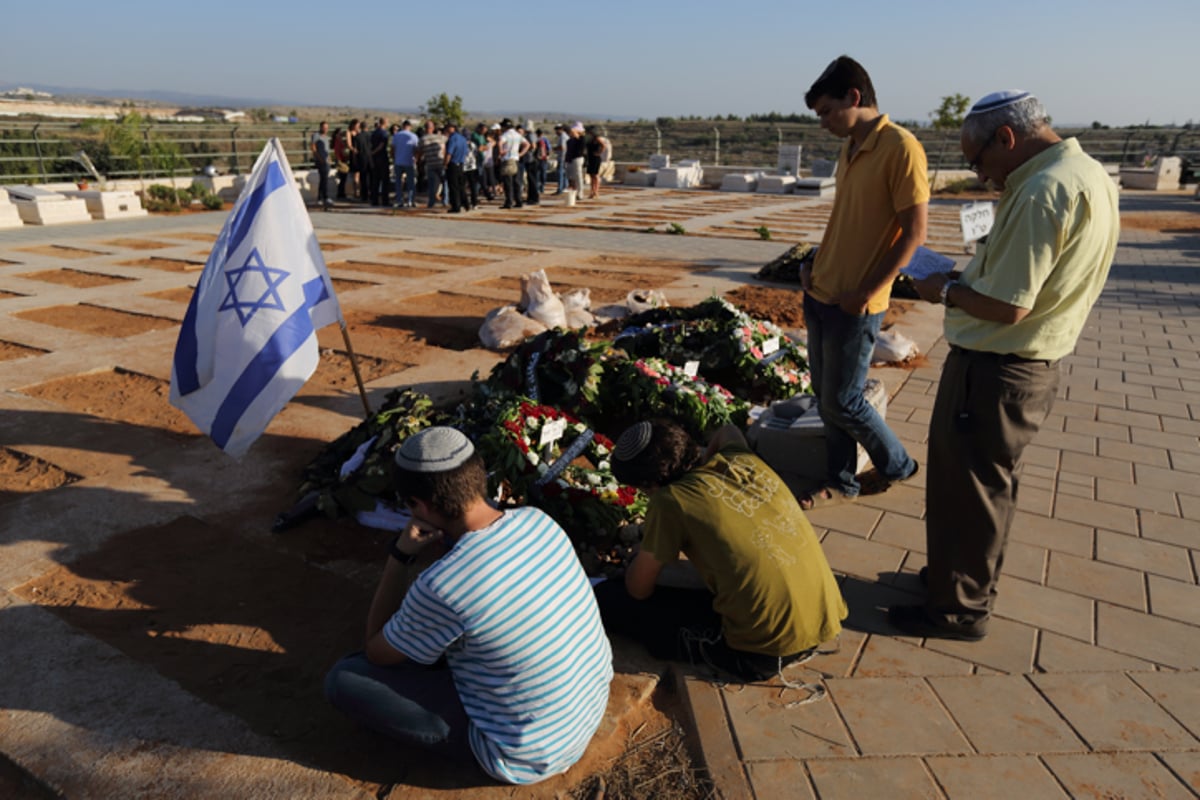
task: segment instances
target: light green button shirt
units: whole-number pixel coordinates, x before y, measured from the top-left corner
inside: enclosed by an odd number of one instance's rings
[[[1114,255],[1120,227],[1116,186],[1101,165],[1083,151],[1074,137],[1057,143],[1021,165],[1007,177],[992,231],[963,272],[960,281],[978,293],[1031,311],[1017,324],[1005,324],[977,319],[956,308],[947,309],[944,323],[947,342],[967,349],[1009,354],[1032,359],[1056,360],[1070,353],[1106,280]]]

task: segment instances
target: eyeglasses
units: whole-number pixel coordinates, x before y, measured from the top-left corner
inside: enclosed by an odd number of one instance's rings
[[[992,144],[995,140],[998,133],[998,128],[978,150],[975,157],[968,162],[968,168],[974,173],[979,174],[981,169],[981,163],[983,156],[986,151]]]

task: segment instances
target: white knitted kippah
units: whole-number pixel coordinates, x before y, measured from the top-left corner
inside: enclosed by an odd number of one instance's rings
[[[984,113],[1008,106],[1033,96],[1030,92],[1023,90],[1005,90],[988,94],[974,104],[966,116],[971,116]]]
[[[613,452],[614,458],[620,461],[628,461],[634,458],[646,448],[650,442],[652,434],[652,424],[648,421],[642,421],[626,429],[619,438]]]
[[[454,428],[439,426],[425,429],[406,439],[396,452],[395,461],[398,466],[409,471],[423,473],[448,471],[464,464],[474,452],[474,446],[464,434]]]

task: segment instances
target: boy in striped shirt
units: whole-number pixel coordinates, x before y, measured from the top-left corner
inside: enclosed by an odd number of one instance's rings
[[[412,522],[395,540],[368,616],[365,651],[341,659],[326,678],[326,694],[333,705],[361,724],[399,740],[451,754],[471,752],[484,771],[497,780],[525,785],[564,772],[582,756],[605,711],[612,672],[611,653],[590,586],[564,531],[542,511],[531,507],[500,511],[486,501],[486,470],[470,441],[456,429],[435,426],[408,438],[397,452],[397,493],[412,513]],[[448,669],[437,666],[443,656]]]

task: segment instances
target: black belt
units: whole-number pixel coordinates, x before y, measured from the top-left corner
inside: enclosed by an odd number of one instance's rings
[[[998,353],[986,351],[971,350],[954,345],[950,345],[950,350],[963,356],[1002,364],[1019,363],[1033,363],[1044,364],[1048,366],[1056,362],[1056,360],[1040,359],[1032,359],[1009,353]]]

